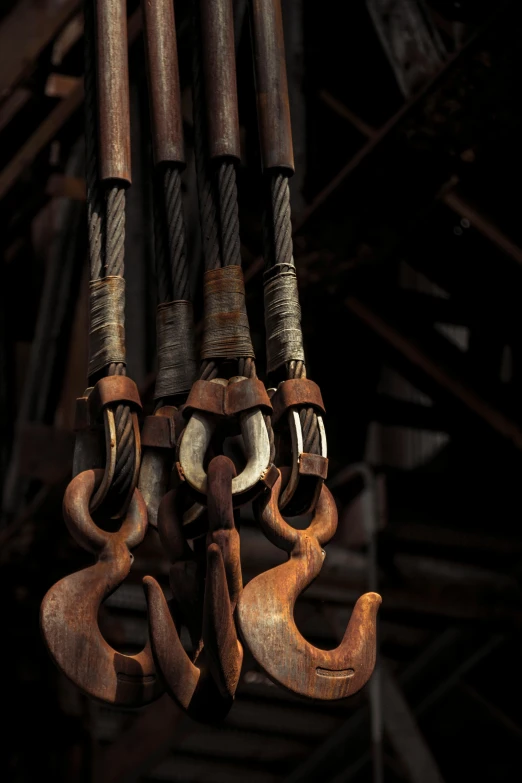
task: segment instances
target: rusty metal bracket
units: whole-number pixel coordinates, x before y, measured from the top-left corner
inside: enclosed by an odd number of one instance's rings
[[[315,408],[318,414],[325,415],[325,408],[319,386],[312,381],[306,378],[299,379],[289,379],[280,383],[278,387],[272,395],[270,399],[273,409],[272,422],[274,426],[288,410],[293,407],[310,406]]]
[[[141,411],[142,407],[138,390],[134,381],[127,376],[119,375],[113,375],[101,378],[95,385],[89,395],[89,408],[90,420],[95,420],[99,418],[102,412],[107,406],[120,404],[124,404],[128,405],[137,411]]]
[[[257,407],[269,414],[272,410],[272,405],[262,381],[257,378],[237,378],[233,379],[225,385],[211,381],[199,380],[195,381],[189,394],[184,410],[184,416],[188,419],[194,410],[197,410],[221,416],[234,416]]]

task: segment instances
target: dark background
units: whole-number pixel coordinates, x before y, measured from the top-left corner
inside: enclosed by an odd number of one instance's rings
[[[297,625],[315,645],[329,648],[339,643],[356,597],[369,588],[373,563],[383,601],[380,616],[380,666],[371,689],[340,703],[310,703],[293,697],[271,683],[247,654],[235,705],[222,728],[203,727],[182,716],[166,697],[145,709],[126,713],[91,702],[53,668],[38,631],[38,610],[43,594],[56,580],[90,562],[71,540],[61,519],[61,501],[70,471],[74,401],[85,387],[87,274],[82,132],[82,4],[73,0],[21,0],[2,4],[0,15],[0,241],[2,256],[0,344],[0,407],[3,528],[0,533],[1,651],[4,715],[0,737],[0,779],[17,783],[37,781],[285,783],[514,781],[521,779],[520,639],[522,554],[520,484],[522,436],[522,233],[521,229],[522,9],[519,2],[422,0],[283,0],[296,165],[292,186],[295,245],[309,373],[321,386],[327,409],[331,486],[340,510],[340,526],[321,576],[296,606]],[[152,253],[149,128],[140,17],[135,3],[129,1],[133,182],[127,200],[127,338],[130,372],[149,407],[152,403],[155,289]],[[263,350],[260,171],[246,2],[235,0],[236,31],[243,158],[239,177],[241,230],[250,320],[262,374]],[[141,649],[147,633],[141,578],[150,572],[167,584],[167,563],[152,531],[137,552],[130,580],[110,599],[100,619],[108,639],[123,652]],[[188,170],[184,176],[189,251],[197,293],[200,247],[192,145],[189,2],[176,3]],[[274,556],[247,513],[243,523],[243,570],[246,579],[269,566]],[[364,482],[353,464],[363,462],[374,470],[377,513],[369,516]]]

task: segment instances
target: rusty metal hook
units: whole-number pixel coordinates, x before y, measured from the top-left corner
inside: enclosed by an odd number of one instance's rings
[[[95,565],[65,577],[53,586],[46,594],[41,605],[40,623],[43,636],[52,658],[63,673],[89,695],[113,705],[132,707],[145,705],[161,695],[163,688],[155,669],[149,642],[137,655],[125,655],[113,649],[103,637],[98,625],[98,612],[103,601],[119,586],[129,573],[133,559],[130,550],[143,540],[147,526],[147,511],[139,490],[135,490],[124,518],[118,530],[114,532],[104,530],[95,524],[89,510],[90,501],[103,479],[104,470],[87,470],[77,475],[70,483],[64,496],[63,507],[64,518],[70,532],[78,543],[97,557]]]
[[[289,561],[253,578],[243,591],[238,602],[237,613],[241,635],[257,662],[272,679],[299,695],[324,700],[344,698],[356,692],[367,682],[374,668],[376,652],[376,616],[382,598],[376,593],[365,593],[356,603],[342,642],[336,649],[328,651],[315,648],[300,634],[293,617],[295,603],[298,597],[320,572],[325,556],[322,546],[334,535],[337,525],[337,512],[334,500],[329,490],[323,485],[311,524],[304,530],[293,529],[283,518],[278,508],[281,480],[280,474],[271,490],[257,500],[257,510],[260,523],[266,535],[275,545],[289,553]]]
[[[206,575],[203,605],[200,609],[199,628],[201,635],[194,660],[190,660],[181,643],[177,627],[162,589],[154,578],[148,576],[143,579],[148,604],[150,635],[154,656],[168,691],[178,704],[192,717],[203,722],[216,722],[224,719],[232,704],[240,673],[243,654],[242,647],[237,638],[233,615],[242,586],[239,549],[239,535],[234,522],[231,487],[236,472],[233,463],[227,457],[219,456],[211,461],[208,471],[208,508],[209,526],[206,555]],[[181,529],[181,516],[176,491],[170,491],[163,500],[158,515],[158,529],[163,542],[174,563],[171,573],[171,586],[175,597],[187,586],[177,583],[180,572],[175,570],[182,560],[191,557]],[[193,609],[198,607],[197,585],[189,597]]]

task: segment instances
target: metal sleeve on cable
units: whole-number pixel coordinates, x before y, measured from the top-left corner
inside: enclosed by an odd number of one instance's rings
[[[126,0],[97,0],[96,5],[97,29],[97,79],[99,110],[98,114],[99,126],[100,172],[100,180],[118,180],[131,185],[130,117],[127,36],[127,15]]]
[[[293,360],[304,361],[304,354],[301,324],[301,312],[299,300],[295,266],[288,264],[277,264],[265,273],[264,280],[265,323],[267,339],[267,371],[272,372],[287,362]]]
[[[125,328],[124,324],[125,292],[125,279],[120,276],[108,276],[101,279],[90,281],[90,353],[88,374],[90,378],[111,363],[125,363]]]
[[[192,302],[184,300],[177,300],[157,305],[157,327],[158,367],[155,390],[155,399],[166,397],[188,392],[191,388],[196,377],[198,368],[194,342],[193,311]]]
[[[208,153],[210,160],[229,156],[240,160],[240,139],[238,113],[233,8],[232,0],[199,0],[199,11],[203,44],[202,55],[206,100],[208,104],[207,121],[208,135]]]
[[[284,42],[281,0],[250,0],[252,37],[253,41],[259,132],[263,169],[285,169],[288,175],[294,173],[294,161]]]
[[[246,308],[244,282],[241,267],[233,265],[206,271],[204,277],[204,331],[201,358],[206,359],[254,357]]]
[[[142,0],[141,4],[143,15],[144,35],[146,50],[146,63],[148,80],[154,160],[155,165],[166,162],[184,164],[184,152],[177,48],[174,9],[173,0]]]

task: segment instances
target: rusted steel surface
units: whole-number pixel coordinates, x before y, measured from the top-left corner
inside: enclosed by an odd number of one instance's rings
[[[302,476],[311,476],[318,477],[324,480],[327,478],[328,472],[328,459],[320,455],[303,452],[300,456],[299,461],[299,474]]]
[[[240,158],[240,143],[238,113],[234,35],[233,8],[232,0],[199,0],[199,12],[203,45],[202,49],[205,95],[207,106],[208,140],[208,154],[211,159],[225,157]]]
[[[376,617],[381,598],[377,593],[365,593],[356,603],[344,637],[338,648],[330,651],[315,648],[302,637],[294,621],[294,606],[298,597],[320,572],[325,556],[322,546],[334,535],[337,525],[337,512],[334,500],[328,489],[323,485],[311,524],[306,530],[293,529],[282,517],[277,506],[282,482],[279,476],[271,492],[267,492],[257,503],[258,518],[265,534],[275,545],[289,553],[289,561],[254,578],[243,591],[238,602],[238,618],[241,635],[256,661],[272,679],[299,695],[326,700],[342,698],[357,692],[368,680],[374,668],[376,652]]]
[[[63,578],[49,590],[42,603],[40,617],[41,630],[52,658],[62,672],[74,683],[89,695],[113,705],[129,707],[137,707],[151,702],[161,694],[163,689],[156,672],[149,644],[137,655],[123,655],[112,648],[101,634],[98,624],[98,614],[101,603],[120,585],[129,573],[132,561],[131,550],[143,540],[147,526],[146,508],[140,493],[135,490],[126,515],[117,531],[109,532],[95,524],[89,511],[90,500],[103,477],[103,471],[89,470],[76,476],[69,485],[65,494],[63,506],[64,517],[69,530],[79,545],[93,553],[97,559],[95,565]]]
[[[199,380],[194,383],[188,397],[184,410],[184,416],[188,418],[194,409],[222,416],[233,416],[250,409],[259,408],[270,414],[272,406],[263,382],[257,378],[253,378],[238,380],[231,378],[227,385],[216,384],[210,381]]]
[[[142,446],[165,449],[174,448],[176,443],[176,419],[177,409],[173,406],[163,406],[157,410],[153,416],[147,416],[144,421],[141,434],[141,438]]]
[[[97,0],[96,6],[97,18],[97,73],[100,163],[100,179],[105,180],[117,180],[131,184],[130,122],[126,0]]]
[[[142,0],[141,5],[142,9],[146,51],[146,60],[151,112],[151,124],[154,160],[155,165],[167,162],[184,164],[184,151],[177,47],[174,8],[173,0]]]
[[[320,389],[318,385],[305,377],[300,379],[289,379],[281,383],[271,398],[273,410],[272,422],[276,423],[289,408],[299,406],[312,406],[320,413],[325,414],[325,409]]]
[[[253,41],[259,129],[263,169],[285,169],[293,174],[294,168],[294,161],[284,44],[283,26],[280,0],[250,0],[252,35]]]
[[[231,488],[236,468],[228,458],[220,456],[213,459],[209,466],[209,484],[208,531],[203,558],[189,547],[183,532],[183,492],[169,492],[159,508],[158,528],[162,542],[173,563],[170,574],[175,617],[171,612],[161,588],[153,577],[145,577],[144,582],[148,602],[150,635],[155,657],[169,693],[191,717],[204,722],[215,722],[223,719],[231,707],[239,678],[243,654],[235,629],[233,614],[242,585],[239,548],[239,536],[234,520]],[[175,620],[185,624],[189,631],[196,652],[192,661],[180,642]]]

